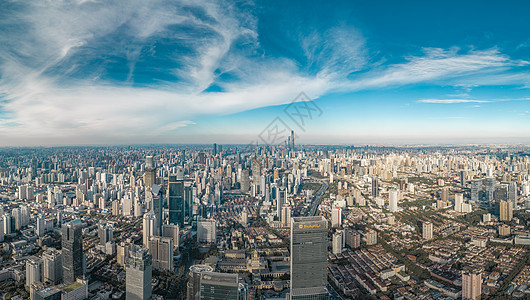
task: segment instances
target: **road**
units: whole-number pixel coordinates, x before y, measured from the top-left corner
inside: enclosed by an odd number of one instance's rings
[[[317,192],[313,198],[313,202],[312,202],[310,210],[308,214],[308,216],[315,216],[322,196],[323,196],[325,192],[329,187],[329,185],[326,180],[317,179],[312,177],[310,181],[313,182],[317,182],[322,184],[322,185],[318,192]]]

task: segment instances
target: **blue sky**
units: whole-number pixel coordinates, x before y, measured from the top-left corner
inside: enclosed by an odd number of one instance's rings
[[[0,6],[0,145],[116,144],[141,143],[243,143],[259,141],[264,130],[278,118],[297,133],[297,140],[302,143],[378,144],[465,143],[530,143],[530,9],[528,2],[468,1],[245,1],[79,1],[1,1]],[[322,113],[307,121],[301,129],[285,113],[285,109],[302,92],[308,95]]]

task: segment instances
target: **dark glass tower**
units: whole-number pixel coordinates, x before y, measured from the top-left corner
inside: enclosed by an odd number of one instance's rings
[[[168,182],[168,189],[167,194],[169,213],[169,224],[173,224],[178,225],[182,228],[184,227],[185,219],[185,213],[184,184],[184,172],[182,168],[177,168],[177,175],[170,175]]]
[[[328,241],[328,224],[325,218],[321,216],[313,217],[295,217],[291,219],[291,282],[290,299],[304,299],[320,300],[329,299],[329,294],[326,287],[327,283],[327,263]]]
[[[75,220],[62,225],[62,253],[63,275],[64,283],[70,284],[75,282],[77,278],[83,276],[83,264],[84,258],[82,246],[82,228],[79,220]]]

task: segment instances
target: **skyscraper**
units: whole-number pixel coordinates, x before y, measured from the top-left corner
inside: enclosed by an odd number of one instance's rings
[[[379,193],[379,189],[378,178],[377,176],[373,176],[372,179],[372,183],[371,187],[372,191],[371,194],[373,198],[374,198],[378,197]]]
[[[131,245],[131,248],[128,255],[127,255],[125,267],[126,271],[126,300],[146,300],[151,298],[152,294],[152,258],[147,249],[138,247]]]
[[[50,248],[44,252],[42,256],[44,267],[44,280],[52,283],[53,284],[57,284],[61,282],[63,278],[62,256],[61,252],[52,248]]]
[[[482,191],[482,180],[480,179],[476,179],[471,182],[471,200],[474,201],[479,201]]]
[[[62,252],[63,274],[64,283],[70,284],[75,282],[77,278],[79,278],[84,275],[83,272],[84,257],[82,245],[82,230],[80,220],[75,220],[62,225]]]
[[[455,195],[455,199],[454,210],[458,212],[462,212],[462,207],[464,203],[463,196],[463,194],[461,193],[456,193]]]
[[[327,281],[327,259],[328,237],[328,228],[326,219],[321,216],[316,217],[291,217],[291,274],[290,299],[329,299],[329,295],[326,287]]]
[[[42,259],[39,258],[34,256],[30,256],[26,261],[26,289],[29,290],[31,286],[32,283],[37,282],[43,282],[43,270],[43,263]]]
[[[150,188],[155,184],[156,178],[154,165],[153,156],[146,156],[145,170],[144,175],[144,183],[146,190]]]
[[[427,240],[431,240],[433,237],[433,224],[430,222],[423,222],[422,227],[422,231],[423,239]]]
[[[142,227],[143,231],[143,239],[142,239],[144,248],[145,247],[149,247],[149,241],[152,236],[155,236],[159,234],[158,221],[156,218],[155,214],[153,212],[144,214],[143,219]]]
[[[516,208],[517,204],[517,183],[515,182],[510,182],[508,188],[508,200],[513,203],[513,208]]]
[[[509,201],[507,201],[502,200],[499,204],[499,217],[500,221],[511,221],[513,217],[513,203]]]
[[[334,207],[333,209],[332,207],[331,218],[331,223],[332,227],[340,227],[342,224],[342,208],[340,207]]]
[[[392,212],[396,212],[398,209],[398,194],[397,190],[391,190],[389,193],[389,210]]]
[[[245,169],[241,170],[241,177],[239,181],[240,183],[240,189],[242,193],[248,193],[250,187],[249,176],[249,171],[248,169]]]
[[[184,227],[185,211],[184,186],[184,171],[182,167],[178,167],[176,175],[171,175],[169,176],[167,196],[169,209],[169,224],[178,224],[181,228]]]
[[[213,268],[208,265],[192,265],[188,274],[189,277],[187,285],[187,300],[193,300],[200,299],[200,288],[201,274],[204,272],[213,272]]]
[[[481,298],[481,283],[482,285],[481,273],[467,270],[463,270],[462,273],[462,299],[466,299],[477,300]]]
[[[496,181],[495,177],[487,177],[485,180],[485,184],[486,200],[491,203],[495,202],[494,201],[494,194],[496,186]]]
[[[100,245],[105,246],[107,242],[112,242],[113,240],[113,225],[109,223],[105,223],[101,222],[98,225],[98,236],[100,241]]]
[[[179,232],[180,230],[178,225],[170,224],[164,224],[162,225],[161,236],[173,239],[174,250],[178,249],[179,248],[180,238]]]
[[[284,204],[287,204],[287,191],[285,187],[281,187],[278,189],[277,202],[277,207],[276,209],[278,218],[280,219],[281,217],[281,210]]]
[[[172,238],[165,237],[154,236],[150,238],[149,245],[149,250],[151,254],[152,258],[152,268],[159,270],[166,270],[173,271],[173,259],[174,243]]]
[[[377,231],[373,230],[371,230],[367,232],[365,236],[366,236],[366,245],[368,245],[368,246],[377,244]]]
[[[197,238],[198,242],[207,243],[215,243],[216,239],[216,221],[212,219],[210,220],[199,220],[197,223]]]
[[[359,232],[353,229],[347,229],[346,232],[345,241],[346,245],[352,249],[355,249],[360,247],[361,236]]]

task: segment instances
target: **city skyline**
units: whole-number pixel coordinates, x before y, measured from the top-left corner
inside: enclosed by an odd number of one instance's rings
[[[530,5],[523,2],[500,6],[493,2],[483,2],[479,8],[470,3],[447,2],[443,4],[416,2],[405,3],[319,2],[207,2],[116,2],[111,4],[92,1],[54,2],[8,2],[1,3],[0,45],[0,146],[146,144],[247,144],[256,140],[275,118],[281,118],[296,134],[296,144],[431,144],[530,143],[529,133],[530,39],[523,29],[530,26],[526,13]],[[301,127],[285,117],[285,111],[302,91],[322,112]]]

